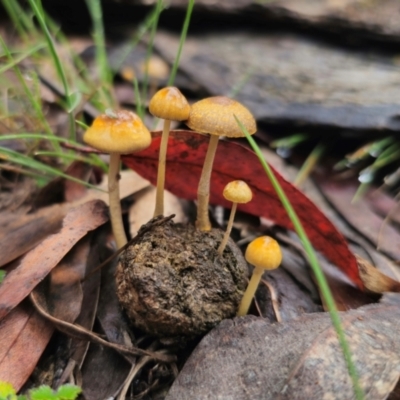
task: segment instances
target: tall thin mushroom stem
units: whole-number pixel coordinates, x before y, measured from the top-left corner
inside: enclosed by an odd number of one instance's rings
[[[197,228],[203,231],[211,231],[211,224],[209,219],[208,208],[209,204],[210,188],[210,182],[212,169],[215,156],[219,140],[219,136],[215,135],[210,135],[210,139],[199,183],[198,190],[198,206],[196,224]]]
[[[171,120],[164,120],[163,130],[161,139],[159,155],[159,159],[157,179],[156,199],[156,203],[155,207],[154,216],[155,217],[159,215],[164,215],[164,192],[166,169],[166,160],[168,141]]]
[[[221,256],[227,244],[233,225],[233,223],[237,207],[237,203],[233,202],[226,230],[222,241],[218,249],[218,252]]]
[[[122,214],[120,201],[119,182],[120,160],[120,153],[110,153],[109,178],[108,184],[109,194],[109,203],[110,215],[112,227],[113,232],[118,250],[122,247],[127,243],[127,239],[124,228],[122,218]]]
[[[237,316],[243,316],[247,314],[251,304],[253,298],[255,294],[262,277],[262,276],[265,271],[264,269],[255,267],[247,288],[241,301],[237,314]]]

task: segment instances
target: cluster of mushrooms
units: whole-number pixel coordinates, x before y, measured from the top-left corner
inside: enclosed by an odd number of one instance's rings
[[[256,123],[248,109],[238,102],[223,96],[210,97],[199,101],[190,106],[183,94],[175,87],[167,87],[158,91],[150,101],[149,110],[152,115],[164,120],[159,156],[156,197],[154,216],[164,215],[164,186],[166,171],[166,155],[171,121],[182,121],[193,130],[211,136],[198,187],[198,206],[196,228],[201,231],[206,232],[211,230],[209,215],[210,178],[214,159],[220,137],[244,137],[243,133],[236,121],[235,116],[244,126],[251,135],[256,132]],[[143,150],[151,144],[151,134],[138,116],[130,111],[122,110],[113,112],[109,111],[97,117],[91,126],[85,133],[83,138],[86,143],[96,149],[110,154],[109,177],[109,204],[112,229],[118,249],[128,244],[122,221],[119,190],[120,154],[129,154]],[[280,264],[282,257],[280,247],[275,240],[267,236],[263,236],[254,240],[249,244],[245,253],[246,260],[254,266],[253,274],[239,306],[237,316],[247,315],[253,297],[264,271],[277,268]],[[234,181],[227,184],[223,193],[224,197],[232,203],[231,213],[225,234],[218,248],[218,253],[222,257],[230,235],[237,204],[251,202],[253,192],[244,181]]]

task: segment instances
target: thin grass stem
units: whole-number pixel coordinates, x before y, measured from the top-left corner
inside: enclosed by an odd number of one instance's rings
[[[65,100],[68,112],[70,129],[70,138],[76,140],[76,133],[73,112],[71,108],[71,101],[70,92],[65,73],[60,59],[56,51],[55,46],[47,25],[42,7],[34,0],[28,0],[31,7],[35,14],[46,39],[49,51],[51,55],[58,75],[62,83],[65,97]]]
[[[179,48],[173,64],[167,86],[172,86],[174,83],[179,65],[182,51],[184,43],[185,43],[193,9],[196,0],[189,0],[187,8],[184,22],[180,37]]]
[[[332,322],[337,334],[340,346],[341,346],[347,367],[353,386],[354,393],[357,400],[363,400],[365,397],[362,389],[360,385],[358,373],[352,358],[350,348],[343,329],[333,296],[326,279],[318,262],[315,252],[301,223],[297,215],[269,165],[265,160],[263,154],[255,141],[250,135],[242,123],[235,117],[237,122],[250,144],[253,150],[256,154],[285,210],[293,225],[302,243],[307,254],[308,259],[316,279],[324,301],[329,311]]]

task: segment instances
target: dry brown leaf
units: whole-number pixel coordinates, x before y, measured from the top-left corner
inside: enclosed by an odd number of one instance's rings
[[[19,390],[29,377],[34,369],[42,353],[46,347],[51,337],[54,330],[53,325],[40,316],[27,302],[17,307],[0,322],[0,381],[5,381],[10,383],[14,386],[16,390]]]
[[[18,267],[10,272],[5,278],[3,282],[0,286],[0,320],[4,317],[31,292],[36,285],[46,277],[48,273],[52,270],[79,240],[90,231],[105,223],[108,219],[106,206],[102,201],[94,200],[70,210],[64,219],[62,228],[59,233],[50,236],[25,256],[21,261]]]
[[[66,205],[54,205],[40,210],[31,214],[23,215],[17,214],[17,219],[6,225],[1,227],[0,242],[0,253],[2,256],[0,260],[0,266],[3,266],[27,252],[39,243],[49,235],[60,229],[62,220],[65,216],[68,209]]]
[[[352,385],[338,340],[328,313],[314,313],[289,322],[272,324],[263,319],[250,316],[224,321],[206,336],[191,355],[167,396],[165,400],[208,399],[274,399],[306,399],[310,400],[331,399],[353,399],[354,395]],[[368,399],[386,399],[398,381],[400,374],[400,297],[397,293],[385,296],[385,301],[381,304],[370,305],[341,314],[341,320],[346,333],[360,379],[361,386]]]
[[[100,290],[100,280],[101,278],[100,271],[92,274],[93,270],[100,265],[102,261],[99,249],[101,245],[96,243],[99,240],[95,240],[87,260],[86,271],[85,275],[89,277],[83,282],[83,304],[85,305],[82,309],[76,321],[82,327],[91,331],[95,320]],[[71,355],[71,359],[75,361],[76,364],[80,369],[82,365],[89,347],[89,342],[84,340],[73,340],[70,351]],[[96,239],[98,239],[102,235],[97,235]],[[98,243],[102,243],[101,239]]]
[[[150,182],[131,170],[125,170],[120,172],[121,179],[120,180],[120,198],[122,199],[140,191],[146,187],[150,186]],[[103,201],[107,204],[109,200],[108,191],[108,178],[105,174],[102,181],[98,186],[98,190],[92,189],[88,189],[85,195],[78,203],[85,202],[94,199],[99,199]]]
[[[48,304],[52,315],[57,318],[69,322],[74,322],[80,313],[82,304],[83,295],[81,281],[85,277],[86,265],[90,248],[90,235],[83,237],[50,273],[50,286],[48,290]]]
[[[141,191],[136,197],[136,201],[132,206],[129,211],[130,232],[132,237],[136,235],[141,226],[145,224],[153,218],[154,215],[156,187],[150,186],[145,190]],[[174,222],[179,223],[187,223],[187,216],[183,208],[181,201],[174,195],[168,191],[164,191],[165,210],[164,215],[168,216],[169,215],[175,214]]]
[[[113,398],[119,390],[124,382],[125,377],[128,375],[131,365],[122,356],[111,349],[96,345],[91,344],[84,364],[82,368],[82,388],[86,400],[98,400],[100,392],[102,398],[106,399]]]
[[[386,292],[400,292],[400,282],[393,279],[383,273],[378,269],[372,265],[366,260],[360,256],[356,255],[360,276],[364,284],[366,289],[374,293],[380,294]]]

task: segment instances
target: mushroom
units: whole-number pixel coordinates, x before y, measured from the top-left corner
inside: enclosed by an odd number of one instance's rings
[[[232,228],[235,214],[237,208],[237,204],[244,204],[250,202],[252,199],[252,192],[249,186],[243,181],[239,180],[234,181],[230,182],[224,187],[223,195],[225,199],[232,202],[232,206],[228,223],[223,239],[218,249],[218,254],[222,255],[228,241]]]
[[[163,129],[160,146],[157,180],[156,202],[154,216],[163,215],[164,211],[164,191],[166,167],[166,158],[169,132],[171,120],[179,121],[183,121],[188,119],[190,111],[190,106],[183,94],[175,87],[165,87],[157,92],[150,101],[149,106],[150,113],[156,117],[164,119]]]
[[[243,316],[247,314],[252,300],[255,294],[260,281],[265,270],[272,270],[277,268],[280,264],[282,260],[282,254],[278,242],[269,236],[261,236],[252,241],[248,246],[245,253],[246,261],[254,266],[253,273],[242,299],[236,316]]]
[[[238,102],[227,97],[223,96],[215,96],[198,101],[192,105],[189,118],[185,123],[192,129],[201,133],[210,133],[210,139],[202,171],[198,188],[198,211],[196,225],[201,231],[207,231],[211,230],[211,225],[209,220],[208,211],[211,172],[220,136],[235,137],[245,137],[237,123],[235,116],[240,120],[250,134],[256,133],[256,123],[250,111]]]
[[[86,132],[83,137],[84,142],[96,149],[105,152],[110,153],[110,161],[108,177],[109,199],[109,204],[111,221],[113,232],[118,249],[122,247],[128,242],[126,236],[123,225],[119,193],[119,180],[120,158],[120,154],[127,154],[145,149],[151,144],[151,137],[150,133],[138,116],[132,112],[124,110],[114,112],[109,111],[96,117],[92,124]]]

